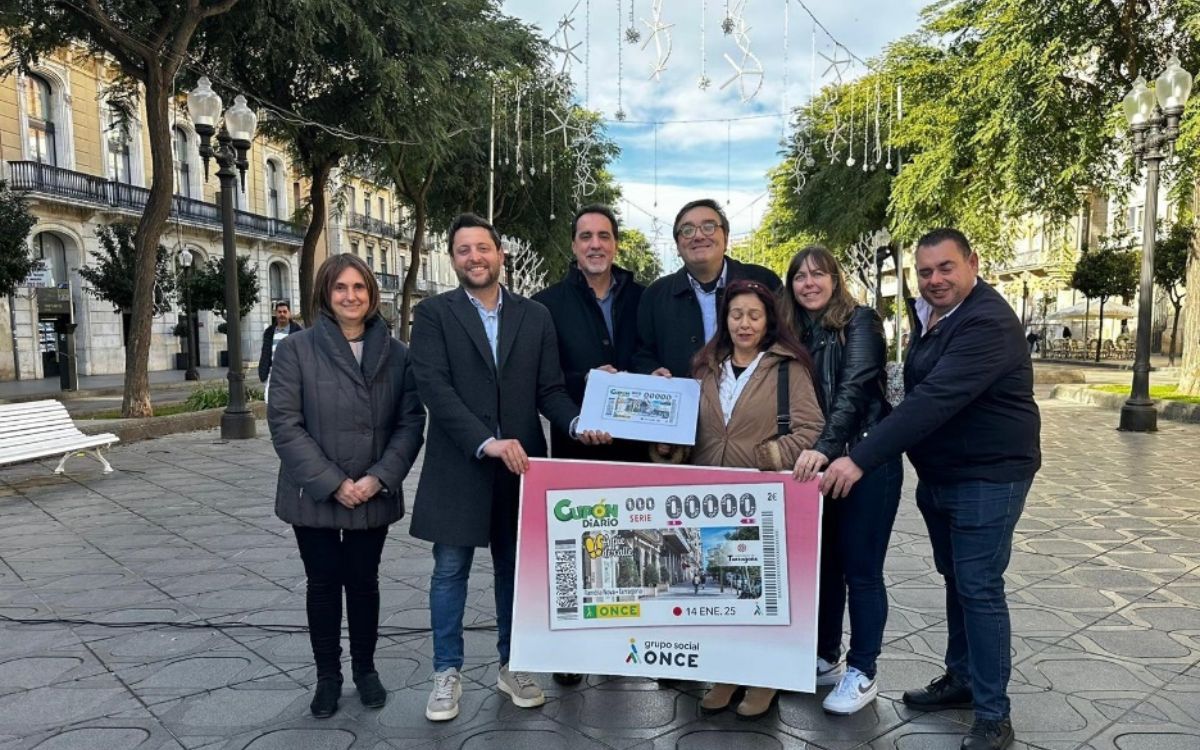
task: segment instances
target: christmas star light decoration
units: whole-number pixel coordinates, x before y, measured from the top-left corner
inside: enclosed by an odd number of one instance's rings
[[[736,81],[738,83],[740,96],[743,103],[747,102],[754,98],[762,88],[764,76],[763,65],[750,49],[749,28],[745,21],[744,14],[745,0],[741,0],[734,6],[733,17],[735,24],[733,36],[735,44],[741,53],[741,62],[736,64],[727,52],[723,57],[735,71],[730,78],[719,87],[723,90]],[[752,88],[748,85],[748,78],[755,82]]]
[[[666,69],[666,64],[672,52],[672,39],[670,30],[674,25],[665,23],[662,18],[662,8],[664,0],[655,0],[652,7],[652,19],[641,19],[651,33],[642,45],[641,49],[645,50],[653,40],[656,51],[656,62],[649,77],[657,81],[661,79],[661,75]]]
[[[571,10],[559,20],[555,32],[549,41],[549,45],[552,50],[561,55],[561,62],[560,75],[567,76],[570,70],[572,58],[575,62],[583,62],[579,56],[574,52],[584,43],[580,42],[571,43],[569,32],[574,31],[574,16],[579,4],[578,0]]]

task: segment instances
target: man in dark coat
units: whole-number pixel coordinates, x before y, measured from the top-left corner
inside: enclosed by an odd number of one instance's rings
[[[963,750],[1002,750],[1014,742],[1007,687],[1011,671],[1011,632],[1003,578],[1010,556],[1013,534],[1034,476],[1041,464],[1039,412],[1033,397],[1033,376],[1030,355],[1018,318],[1003,297],[990,286],[977,280],[978,258],[960,231],[940,228],[918,240],[916,260],[921,298],[915,302],[916,321],[904,368],[906,398],[843,457],[829,465],[822,481],[822,491],[835,499],[844,495],[862,475],[905,450],[918,475],[917,503],[927,525],[936,567],[945,580],[948,638],[945,657],[946,673],[924,688],[904,692],[904,704],[919,710],[974,706],[976,722],[962,744]]]
[[[588,372],[594,368],[614,372],[631,370],[636,343],[637,308],[644,288],[635,281],[632,273],[613,264],[619,245],[618,221],[609,206],[589,205],[580,209],[573,220],[572,249],[577,262],[570,266],[562,280],[534,295],[532,299],[544,305],[551,313],[557,335],[558,351],[568,393],[577,406],[582,406]],[[646,444],[633,441],[614,441],[612,445],[585,446],[557,429],[551,429],[551,455],[555,458],[571,458],[593,460],[637,461],[646,460]]]
[[[580,410],[565,391],[551,315],[544,306],[504,290],[499,282],[503,259],[499,235],[490,223],[472,214],[462,214],[449,227],[449,251],[461,287],[426,300],[415,308],[411,353],[418,390],[430,416],[426,455],[412,513],[411,534],[433,543],[434,566],[430,592],[431,623],[434,637],[434,686],[425,710],[428,720],[445,721],[458,715],[463,660],[463,621],[469,572],[476,547],[492,547],[500,668],[497,687],[521,708],[544,704],[544,694],[530,675],[508,670],[512,615],[520,475],[528,468],[528,457],[547,455],[539,411],[555,429],[571,435]],[[588,443],[612,440],[606,434],[583,432],[577,438]]]
[[[739,262],[726,256],[729,234],[729,222],[716,200],[701,199],[687,203],[676,216],[673,233],[683,265],[681,269],[652,283],[643,294],[638,313],[638,341],[633,370],[642,373],[690,377],[692,356],[715,334],[721,293],[727,284],[735,279],[749,279],[763,284],[773,291],[780,289],[781,281],[775,273],[761,266]]]
[[[558,349],[568,393],[577,406],[582,406],[588,372],[595,368],[613,373],[630,370],[636,342],[636,322],[637,308],[644,288],[634,280],[632,273],[614,264],[619,244],[619,228],[616,216],[608,206],[594,204],[582,207],[575,215],[572,226],[572,250],[577,262],[570,266],[562,280],[532,297],[551,312],[557,333]],[[551,429],[551,455],[556,458],[616,461],[647,461],[646,443],[619,439],[610,445],[586,446],[557,430]],[[563,685],[578,684],[583,675],[571,673],[554,673],[555,681]]]

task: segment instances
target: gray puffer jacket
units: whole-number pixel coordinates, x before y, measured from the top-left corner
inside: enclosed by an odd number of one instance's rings
[[[405,515],[401,485],[422,446],[425,413],[416,389],[406,345],[391,337],[384,321],[377,316],[367,323],[361,367],[355,359],[349,344],[334,320],[320,314],[315,326],[284,338],[274,354],[268,417],[274,448],[281,459],[276,498],[276,515],[289,524],[314,528],[367,529],[391,524]],[[356,480],[368,474],[376,476],[385,488],[375,497],[351,510],[340,504],[332,495],[346,478]]]

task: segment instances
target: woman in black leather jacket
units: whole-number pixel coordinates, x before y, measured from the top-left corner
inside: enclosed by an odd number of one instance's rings
[[[883,577],[884,560],[898,505],[903,473],[899,455],[861,479],[845,499],[826,501],[823,516],[821,575],[817,641],[817,685],[835,685],[822,704],[828,713],[848,715],[871,703],[877,695],[876,660],[881,651],[888,606]],[[886,350],[881,321],[874,309],[857,304],[846,287],[844,276],[834,256],[822,246],[810,246],[800,251],[790,263],[781,297],[781,319],[791,324],[814,358],[818,398],[827,423],[813,448],[802,452],[795,465],[795,478],[805,482],[834,459],[842,456],[890,411],[886,394]],[[843,663],[841,651],[844,613],[848,601],[851,627],[850,648]]]

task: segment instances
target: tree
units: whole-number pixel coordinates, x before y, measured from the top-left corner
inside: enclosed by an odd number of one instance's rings
[[[239,0],[86,0],[0,0],[0,32],[7,40],[10,52],[6,72],[17,66],[27,70],[40,57],[79,43],[87,47],[88,51],[115,61],[121,76],[143,86],[153,176],[145,208],[134,236],[135,264],[132,269],[133,291],[129,337],[126,343],[125,384],[121,410],[124,417],[152,416],[147,372],[155,297],[158,245],[172,205],[173,179],[169,108],[177,75],[188,56],[192,40],[206,22],[228,12]]]
[[[190,289],[190,298],[194,311],[210,310],[223,319],[227,319],[227,310],[226,306],[224,256],[219,256],[208,260],[205,266],[193,270],[187,285]],[[239,315],[244,319],[258,302],[259,296],[259,285],[256,269],[250,267],[248,256],[237,256],[236,263],[238,278]]]
[[[135,270],[138,260],[134,225],[118,223],[99,228],[96,232],[103,252],[97,256],[94,265],[85,265],[79,269],[80,277],[90,285],[84,289],[94,297],[112,304],[115,312],[125,314],[132,313],[136,298]],[[171,296],[175,289],[175,280],[168,266],[168,254],[166,248],[159,244],[155,254],[152,314],[156,316],[171,311]],[[133,321],[129,321],[131,337]]]
[[[1187,271],[1187,263],[1195,233],[1194,226],[1189,223],[1177,222],[1171,228],[1166,238],[1156,241],[1154,253],[1154,280],[1165,292],[1173,307],[1173,318],[1171,338],[1168,354],[1169,366],[1174,366],[1180,314],[1187,290],[1183,285]]]
[[[650,245],[648,240],[640,230],[630,228],[622,229],[616,260],[616,264],[632,272],[637,283],[647,286],[660,276],[663,271],[661,259]]]
[[[347,0],[262,0],[235,8],[221,27],[219,40],[214,33],[207,34],[202,61],[208,69],[219,70],[230,94],[240,91],[257,101],[265,101],[284,116],[266,117],[260,121],[260,133],[290,146],[294,162],[308,180],[308,204],[301,213],[307,217],[307,227],[300,252],[299,303],[304,317],[314,316],[307,308],[311,301],[317,243],[325,230],[328,210],[326,197],[334,170],[358,152],[366,138],[380,131],[385,120],[398,116],[389,93],[403,82],[387,78],[392,69],[380,62],[383,52],[380,38],[402,32],[413,33],[408,0],[374,0],[366,3]]]
[[[1102,331],[1104,307],[1107,300],[1113,297],[1128,298],[1136,292],[1138,285],[1138,253],[1132,251],[1129,246],[1110,242],[1102,242],[1101,246],[1080,256],[1070,281],[1071,287],[1078,290],[1088,299],[1099,299],[1099,331]],[[1100,361],[1102,336],[1098,333],[1095,360]]]
[[[457,199],[462,197],[461,172],[470,168],[481,144],[487,142],[493,82],[505,71],[522,66],[532,71],[542,44],[530,28],[500,14],[495,0],[449,0],[437,4],[412,1],[407,9],[412,26],[385,39],[386,55],[381,63],[393,70],[394,78],[407,83],[393,92],[391,104],[396,113],[381,131],[384,141],[373,146],[361,165],[362,170],[372,169],[392,186],[410,207],[413,235],[408,266],[402,286],[399,335],[406,339],[425,236],[432,210],[435,221],[449,223],[448,201],[437,201],[439,193],[452,192]],[[486,194],[487,183],[476,183]]]
[[[0,295],[9,296],[25,281],[35,268],[38,262],[33,259],[28,246],[28,237],[37,220],[30,211],[24,196],[11,190],[5,181],[0,180]]]

